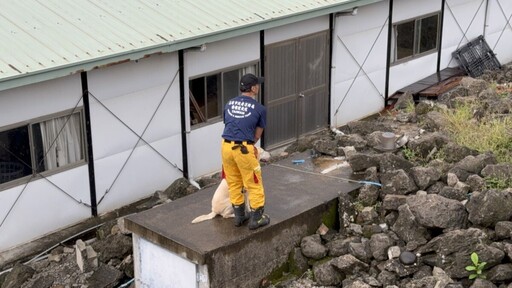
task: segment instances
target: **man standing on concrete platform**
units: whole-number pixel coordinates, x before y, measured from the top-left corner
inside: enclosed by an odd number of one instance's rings
[[[267,225],[270,221],[269,215],[264,214],[265,197],[260,165],[257,155],[258,151],[254,145],[260,139],[266,124],[266,108],[256,100],[260,90],[260,85],[264,79],[251,74],[246,74],[241,78],[240,85],[241,95],[230,100],[225,106],[223,116],[225,127],[222,136],[222,164],[229,190],[230,200],[233,206],[235,217],[234,222],[237,227],[241,226],[245,221],[249,220],[248,228],[252,230]],[[247,190],[251,211],[250,215],[245,213],[245,201],[242,192],[244,186]]]

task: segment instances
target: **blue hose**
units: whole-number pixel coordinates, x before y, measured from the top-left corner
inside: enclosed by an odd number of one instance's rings
[[[363,184],[376,185],[374,186],[382,187],[382,184],[377,182],[367,181],[357,181],[358,183]]]

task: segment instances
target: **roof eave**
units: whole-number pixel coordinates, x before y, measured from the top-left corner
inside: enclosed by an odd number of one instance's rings
[[[155,54],[168,53],[202,45],[202,44],[214,42],[268,29],[342,11],[382,1],[383,0],[355,0],[344,3],[332,5],[313,10],[309,10],[305,12],[274,19],[267,21],[236,28],[203,35],[195,38],[191,38],[180,41],[170,42],[165,43],[101,57],[40,70],[34,72],[22,74],[5,78],[0,80],[0,91],[58,78],[82,72],[126,62],[141,59]]]

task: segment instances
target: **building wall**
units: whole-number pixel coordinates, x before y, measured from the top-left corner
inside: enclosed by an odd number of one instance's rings
[[[512,44],[512,24],[508,22],[512,13],[512,1],[507,1],[489,0],[487,20],[484,32],[485,39],[489,46],[491,48],[502,65],[512,62]]]
[[[422,56],[400,64],[392,64],[390,68],[389,83],[389,94],[391,95],[398,90],[430,75],[437,72],[437,51],[430,54]],[[398,1],[394,1],[393,18],[393,23],[395,23],[410,19],[427,14],[441,11],[441,1],[439,0],[432,1],[410,0],[400,0]]]
[[[91,125],[94,159],[98,213],[110,211],[149,196],[157,190],[164,190],[175,180],[182,177],[182,157],[178,63],[177,53],[171,54],[155,55],[139,60],[87,72],[90,93]]]
[[[460,65],[453,56],[452,53],[462,46],[466,44],[484,33],[485,19],[486,1],[474,0],[446,0],[445,15],[443,27],[443,38],[441,60],[441,69],[448,67],[456,67]]]
[[[89,182],[87,166],[84,162],[77,167],[47,177],[47,179],[40,178],[28,180],[21,185],[8,189],[0,191],[0,251],[4,251],[21,243],[27,242],[46,234],[76,223],[91,216],[91,209],[85,205],[90,205]],[[22,122],[71,109],[77,105],[82,106],[81,96],[82,92],[80,74],[25,86],[0,92],[0,127]]]
[[[347,123],[381,111],[384,106],[384,99],[387,41],[387,16],[388,2],[382,2],[371,5],[359,7],[356,15],[339,15],[335,18],[332,59],[331,98],[331,126],[338,127]]]

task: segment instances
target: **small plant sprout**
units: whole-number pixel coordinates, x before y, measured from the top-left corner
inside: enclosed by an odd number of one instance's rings
[[[477,278],[484,279],[487,277],[482,273],[484,268],[487,263],[485,262],[480,262],[479,259],[477,252],[473,252],[470,257],[473,264],[473,265],[466,266],[465,269],[470,272],[469,279],[471,280]]]

